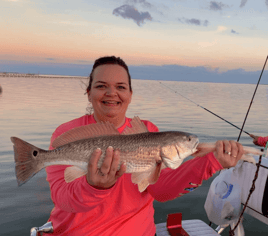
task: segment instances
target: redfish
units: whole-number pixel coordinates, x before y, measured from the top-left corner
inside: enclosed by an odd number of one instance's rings
[[[139,191],[143,192],[149,184],[154,184],[158,179],[162,169],[168,167],[174,169],[178,168],[185,158],[196,152],[199,141],[196,135],[178,131],[160,132],[149,132],[144,124],[138,117],[134,117],[131,122],[131,128],[127,127],[121,135],[118,131],[111,123],[102,123],[92,124],[75,128],[68,131],[56,138],[52,144],[55,150],[44,150],[34,146],[16,137],[10,137],[14,145],[15,166],[17,181],[19,186],[25,183],[43,168],[53,165],[72,165],[72,167],[67,167],[64,174],[65,180],[68,183],[86,174],[89,160],[93,151],[98,148],[102,149],[102,154],[97,166],[100,168],[104,159],[106,150],[110,145],[115,150],[120,150],[120,161],[118,169],[123,162],[126,164],[126,173],[132,173],[131,179],[133,183],[138,184]]]

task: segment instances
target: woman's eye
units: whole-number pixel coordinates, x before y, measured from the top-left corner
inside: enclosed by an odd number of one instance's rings
[[[96,88],[104,88],[104,85],[97,85]]]
[[[123,86],[118,86],[119,89],[127,89]]]

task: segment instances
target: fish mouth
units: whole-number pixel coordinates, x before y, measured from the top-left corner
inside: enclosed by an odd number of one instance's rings
[[[199,143],[199,140],[197,140],[192,150],[194,155],[195,153],[199,152],[198,151],[197,147]]]

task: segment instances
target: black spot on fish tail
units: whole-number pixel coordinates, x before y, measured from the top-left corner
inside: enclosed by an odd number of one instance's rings
[[[38,172],[41,170],[41,169],[37,163],[36,158],[42,149],[40,149],[20,139],[15,137],[11,137],[11,141],[13,142],[15,165],[15,170],[18,186],[20,186],[25,183],[31,178]]]

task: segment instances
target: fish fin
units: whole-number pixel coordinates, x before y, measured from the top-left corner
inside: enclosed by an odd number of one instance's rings
[[[160,171],[166,168],[167,168],[167,167],[164,162],[162,162],[161,169]]]
[[[72,167],[67,167],[64,172],[64,178],[67,184],[68,183],[69,183],[82,176],[87,174],[87,170],[85,170],[76,166],[70,166]]]
[[[130,123],[132,127],[130,127],[126,126],[126,127],[122,133],[120,134],[125,135],[141,133],[144,133],[149,132],[145,124],[141,121],[139,117],[135,116],[130,122]]]
[[[254,157],[250,156],[252,155],[243,154],[241,158],[241,160],[246,161],[255,165],[256,163],[256,159],[255,161]]]
[[[155,164],[157,165],[150,170],[145,172],[138,172],[132,173],[131,179],[133,183],[134,183],[138,184],[138,188],[140,192],[142,192],[151,184],[155,184],[159,178],[161,170],[162,164],[162,162],[160,162]]]
[[[39,165],[35,159],[39,157],[40,151],[44,151],[45,153],[45,150],[36,147],[16,137],[11,137],[11,140],[14,145],[13,146],[14,150],[15,168],[16,175],[18,186],[20,186],[25,183],[44,167]]]
[[[138,187],[140,193],[141,192],[145,191],[148,186],[150,185],[147,179],[146,179],[142,180],[142,181],[138,183]]]
[[[119,131],[114,127],[114,125],[108,122],[104,122],[106,123],[99,123],[91,124],[74,128],[62,134],[53,141],[52,146],[52,147],[56,148],[60,146],[64,145],[68,143],[84,139],[107,135],[120,135]]]
[[[156,163],[156,166],[149,176],[148,181],[150,184],[155,184],[159,178],[161,170],[162,162],[158,162],[160,163]]]

